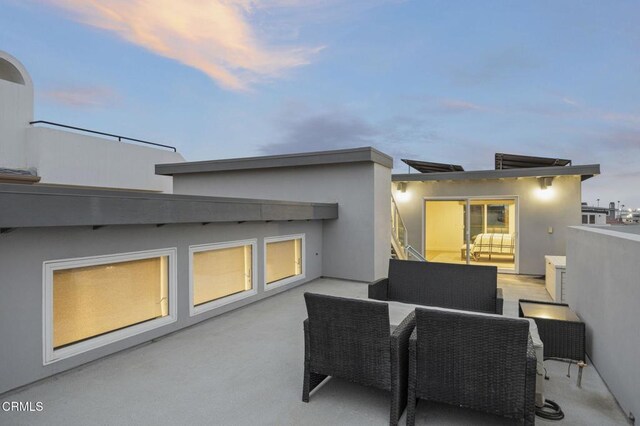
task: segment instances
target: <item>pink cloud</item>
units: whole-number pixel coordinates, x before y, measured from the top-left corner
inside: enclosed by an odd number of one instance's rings
[[[97,107],[111,104],[117,100],[119,96],[116,92],[111,89],[103,87],[65,87],[42,92],[42,97],[47,100],[68,106],[75,107]]]
[[[225,89],[247,91],[256,82],[281,76],[286,70],[308,64],[321,47],[283,46],[271,46],[261,37],[257,35],[250,18],[257,10],[269,7],[287,7],[301,2],[290,0],[129,0],[41,0],[64,11],[74,20],[112,33],[133,44],[138,45],[156,54],[172,59],[203,72]]]

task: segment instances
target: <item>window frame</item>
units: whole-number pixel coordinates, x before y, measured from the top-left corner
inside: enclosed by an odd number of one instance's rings
[[[189,245],[189,315],[192,317],[235,302],[239,301],[257,294],[257,260],[258,256],[257,249],[257,239],[248,239],[235,241]],[[228,248],[243,247],[249,245],[252,247],[251,272],[251,278],[252,288],[239,293],[236,293],[195,306],[193,302],[194,290],[194,254],[200,252],[209,251]]]
[[[76,258],[43,261],[42,325],[43,335],[43,366],[65,359],[159,328],[177,321],[177,248],[170,248],[104,255]],[[141,323],[129,326],[86,339],[76,343],[72,343],[60,349],[53,349],[53,277],[54,271],[139,260],[149,259],[167,256],[168,302],[168,315]]]
[[[270,291],[283,286],[302,280],[306,279],[306,236],[305,232],[300,234],[295,234],[269,237],[265,237],[263,243],[263,288],[265,292]],[[271,283],[267,283],[267,247],[268,243],[296,240],[301,239],[301,274],[285,278]]]

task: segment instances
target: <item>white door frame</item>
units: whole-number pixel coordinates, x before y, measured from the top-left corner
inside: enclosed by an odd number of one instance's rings
[[[467,212],[470,212],[470,201],[475,199],[488,200],[514,200],[515,204],[515,260],[514,269],[506,269],[498,268],[498,273],[519,274],[520,256],[520,223],[519,218],[520,212],[518,195],[483,195],[481,196],[445,196],[423,197],[422,202],[422,230],[421,234],[422,242],[421,252],[426,258],[426,201],[462,201],[466,202],[466,206]],[[467,248],[466,252],[467,256],[467,265],[470,261],[469,244],[470,246],[470,214],[467,214],[465,226],[465,241]]]

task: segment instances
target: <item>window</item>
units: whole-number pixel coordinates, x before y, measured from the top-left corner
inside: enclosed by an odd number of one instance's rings
[[[588,215],[584,214],[582,216],[582,224],[588,224]]]
[[[176,321],[176,308],[175,249],[163,250],[44,262],[44,363],[48,364]]]
[[[253,284],[254,280],[256,249],[257,240],[241,241],[194,246],[190,246],[190,312],[192,316],[215,308],[256,294],[257,292]]]
[[[589,224],[595,224],[595,215],[589,215]]]
[[[303,234],[278,237],[265,238],[265,289],[268,290],[305,278],[305,267],[303,254],[305,250],[305,236]]]

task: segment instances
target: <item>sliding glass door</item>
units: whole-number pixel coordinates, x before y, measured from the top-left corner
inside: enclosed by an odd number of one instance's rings
[[[424,214],[424,251],[427,261],[498,266],[501,272],[517,272],[517,200],[513,198],[462,198],[458,199],[425,199]]]

